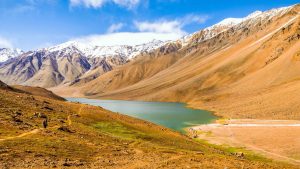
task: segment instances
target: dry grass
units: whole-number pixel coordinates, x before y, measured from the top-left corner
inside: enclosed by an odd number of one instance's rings
[[[107,111],[99,107],[85,105],[65,102],[31,95],[4,90],[0,90],[0,168],[31,168],[64,167],[68,166],[72,168],[82,167],[95,168],[173,168],[177,167],[184,168],[188,167],[195,168],[218,168],[222,167],[235,168],[240,168],[243,166],[246,168],[293,168],[293,166],[260,158],[256,159],[246,155],[244,158],[239,158],[232,154],[228,151],[213,147],[209,145],[196,142],[181,134],[145,121],[139,120]],[[37,112],[41,112],[48,116],[49,121],[49,125],[47,129],[42,129],[42,119],[33,115]]]

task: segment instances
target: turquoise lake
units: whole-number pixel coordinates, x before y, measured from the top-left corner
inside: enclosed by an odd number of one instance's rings
[[[182,132],[184,128],[201,124],[205,124],[210,123],[217,118],[212,114],[213,113],[203,110],[199,110],[187,108],[185,104],[181,103],[157,102],[132,101],[108,100],[100,100],[81,98],[65,98],[69,101],[74,102],[78,102],[92,105],[96,106],[100,106],[106,109],[111,111],[116,112],[137,118],[152,122],[156,124],[160,125]]]

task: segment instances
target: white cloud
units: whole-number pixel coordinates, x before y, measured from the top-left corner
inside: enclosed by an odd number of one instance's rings
[[[139,31],[145,32],[149,32],[166,33],[176,33],[181,34],[186,33],[182,30],[182,26],[181,23],[175,20],[173,21],[165,21],[161,20],[163,21],[150,22],[146,21],[145,22],[141,22],[135,21],[134,24]]]
[[[78,6],[83,5],[88,8],[101,8],[104,4],[109,3],[113,3],[120,6],[125,7],[129,9],[133,8],[139,4],[140,2],[140,0],[69,0],[71,6]]]
[[[107,34],[97,35],[93,35],[76,38],[71,40],[93,45],[102,46],[125,45],[136,45],[149,42],[153,40],[160,40],[164,41],[171,40],[176,40],[188,34],[184,31],[183,27],[188,25],[192,23],[202,23],[206,21],[207,17],[196,15],[187,15],[185,17],[173,20],[165,20],[161,19],[154,22],[144,21],[138,22],[140,21],[134,21],[133,23],[138,32],[125,32],[113,33],[121,29],[124,25],[121,23],[111,25],[108,29]]]
[[[0,36],[0,49],[1,47],[4,48],[13,48],[12,42],[7,39],[4,38]]]
[[[208,18],[207,16],[203,16],[190,14],[191,15],[186,15],[185,17],[173,20],[159,20],[152,22],[146,21],[138,22],[140,21],[135,21],[134,24],[136,28],[140,31],[152,32],[165,33],[169,33],[186,34],[186,33],[183,29],[183,27],[193,23],[197,23],[200,24],[205,22]]]
[[[140,0],[111,0],[116,4],[130,9],[135,7],[136,6],[140,3]]]
[[[188,15],[187,15],[181,19],[180,20],[181,24],[185,26],[186,25],[188,25],[192,23],[196,23],[201,24],[206,22],[209,17],[206,15],[200,15],[190,14]]]
[[[167,33],[147,32],[123,32],[121,33],[112,33],[101,35],[93,35],[77,38],[71,40],[88,44],[102,46],[124,45],[136,45],[146,43],[151,41],[155,39],[156,40],[160,40],[164,41],[169,40],[176,40],[182,37],[182,34],[172,33]]]
[[[90,7],[97,8],[102,7],[102,5],[108,0],[70,0],[71,7],[72,6],[77,6],[84,5],[86,7]]]
[[[124,27],[123,23],[115,23],[117,24],[113,24],[108,28],[107,32],[110,33],[116,32],[120,30],[121,28],[122,30],[123,25]]]
[[[157,40],[167,41],[170,40],[177,40],[188,34],[184,29],[184,27],[192,23],[200,23],[198,24],[204,23],[207,19],[207,17],[198,15],[193,15],[191,14],[184,17],[175,19],[176,20],[170,20],[160,19],[156,21],[152,22],[146,21],[134,21],[132,25],[136,28],[137,32],[116,32],[124,27],[124,23],[116,23],[111,25],[107,30],[107,34],[97,34],[79,37],[73,38],[69,41],[75,41],[87,44],[98,46],[103,46],[126,45],[137,45],[150,42],[150,41]]]

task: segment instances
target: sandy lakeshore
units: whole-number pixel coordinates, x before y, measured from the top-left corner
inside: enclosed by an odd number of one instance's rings
[[[279,160],[285,161],[300,165],[300,121],[294,120],[263,120],[241,119],[233,119],[231,120],[220,120],[215,123],[211,124],[196,126],[188,129],[189,134],[197,138],[206,140],[212,144],[225,145],[237,147],[242,147],[251,150],[255,152],[274,159]]]

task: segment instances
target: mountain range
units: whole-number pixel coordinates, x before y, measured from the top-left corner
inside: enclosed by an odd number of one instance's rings
[[[0,48],[0,63],[6,62],[7,60],[17,57],[25,52],[21,51],[23,50],[18,49],[4,48]]]
[[[118,46],[94,46],[73,41],[71,41],[55,46],[47,48],[44,48],[32,51],[24,52],[19,49],[14,49],[4,48],[0,50],[1,78],[2,80],[9,84],[19,84],[32,85],[44,87],[51,87],[67,83],[73,83],[81,78],[82,79],[93,79],[106,72],[110,71],[115,67],[126,63],[138,55],[146,54],[163,45],[165,42],[154,40],[148,43],[134,46],[128,46],[124,45]],[[47,78],[43,77],[45,74]]]
[[[75,41],[71,41],[51,47],[39,49],[32,51],[25,52],[19,49],[2,48],[0,52],[0,64],[2,64],[2,71],[0,71],[0,76],[7,84],[19,84],[39,86],[48,88],[63,84],[72,84],[83,79],[85,81],[93,79],[101,75],[106,72],[111,71],[114,67],[126,64],[140,55],[157,55],[162,54],[164,55],[178,50],[184,46],[194,43],[198,43],[205,40],[210,39],[233,26],[245,20],[253,18],[263,12],[257,11],[244,18],[228,18],[212,26],[184,37],[175,41],[166,41],[154,40],[151,42],[134,46],[125,45],[109,46],[96,46]],[[51,71],[52,74],[50,83],[41,80],[39,74],[44,74],[44,71]],[[49,58],[52,58],[51,64],[47,63]],[[60,70],[56,70],[55,65],[59,65]],[[69,58],[67,62],[63,58]],[[197,35],[202,36],[199,40]],[[18,65],[14,64],[18,61]],[[159,53],[156,52],[158,48]]]
[[[228,18],[214,25],[174,41],[155,41],[135,46],[94,46],[71,41],[52,47],[26,52],[22,52],[6,55],[1,52],[0,79],[8,84],[16,84],[45,87],[62,96],[138,100],[185,102],[196,108],[202,108],[216,111],[221,116],[233,118],[281,118],[291,119],[300,118],[299,113],[300,107],[295,104],[300,98],[296,93],[299,92],[300,40],[300,21],[299,17],[300,5],[296,5],[288,7],[273,9],[265,12],[257,11],[244,18]],[[289,102],[285,101],[289,97]]]

